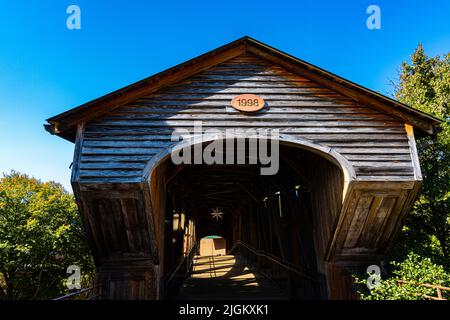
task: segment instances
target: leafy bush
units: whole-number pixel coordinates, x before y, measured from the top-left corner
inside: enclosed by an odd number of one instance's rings
[[[436,296],[436,289],[406,283],[400,284],[398,280],[437,285],[450,287],[450,127],[450,58],[450,53],[443,56],[430,57],[425,54],[423,46],[419,45],[412,55],[410,62],[404,62],[400,68],[399,81],[395,89],[395,98],[400,101],[412,107],[440,118],[444,120],[435,136],[422,138],[417,140],[417,145],[423,177],[423,185],[421,193],[408,216],[398,239],[387,257],[387,261],[394,261],[388,264],[388,277],[382,280],[378,287],[369,291],[366,286],[366,276],[356,277],[359,292],[362,299],[372,300],[393,299],[425,299],[424,295]],[[450,292],[443,292],[445,298],[450,298]]]
[[[426,299],[425,295],[437,297],[437,293],[436,289],[418,285],[417,283],[437,285],[450,287],[450,273],[446,271],[443,266],[435,264],[428,258],[424,258],[415,253],[411,252],[403,262],[391,262],[389,268],[391,268],[390,276],[385,279],[381,279],[381,281],[376,287],[371,290],[367,289],[366,282],[366,278],[355,276],[359,294],[361,299],[366,300],[419,300]],[[445,298],[450,299],[450,292],[442,291]],[[399,283],[399,280],[413,282],[413,284],[407,283]]]
[[[399,81],[395,91],[395,97],[400,101],[412,107],[437,117],[443,120],[434,137],[424,137],[417,140],[417,145],[423,178],[423,187],[419,198],[415,203],[414,207],[406,222],[408,242],[405,242],[408,247],[412,239],[419,247],[423,247],[421,243],[425,241],[433,251],[424,254],[438,259],[443,264],[450,268],[450,102],[450,53],[443,56],[430,57],[426,55],[423,46],[419,45],[411,56],[411,61],[402,63],[400,68]],[[417,249],[410,248],[402,253],[412,251],[419,253]],[[435,244],[440,245],[438,252]]]

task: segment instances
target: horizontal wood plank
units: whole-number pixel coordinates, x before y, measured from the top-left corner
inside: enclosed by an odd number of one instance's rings
[[[295,75],[283,68],[253,57],[240,57],[232,59],[159,91],[127,103],[101,119],[86,124],[80,162],[80,176],[84,179],[103,179],[119,177],[135,179],[147,162],[163,148],[167,148],[183,138],[174,134],[179,128],[192,135],[194,121],[202,121],[203,129],[262,130],[261,133],[279,128],[280,134],[307,140],[331,148],[345,157],[352,163],[358,176],[365,178],[399,177],[404,180],[410,178],[412,165],[408,140],[403,123],[379,111],[360,104],[351,99],[322,86],[302,76]],[[256,94],[266,100],[266,106],[256,114],[244,114],[232,108],[229,103],[237,95],[247,93]]]

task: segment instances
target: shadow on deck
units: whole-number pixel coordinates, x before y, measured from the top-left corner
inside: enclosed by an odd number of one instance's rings
[[[179,293],[174,299],[179,300],[271,300],[277,300],[288,299],[287,294],[269,280],[255,272],[247,265],[243,259],[238,256],[230,255],[225,255],[221,256],[195,256],[193,268],[191,275],[183,284]]]

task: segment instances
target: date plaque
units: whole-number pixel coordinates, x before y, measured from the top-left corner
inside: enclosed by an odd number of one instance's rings
[[[265,101],[260,97],[254,94],[242,94],[233,98],[231,102],[231,106],[236,109],[243,112],[255,112],[260,110],[264,107]]]

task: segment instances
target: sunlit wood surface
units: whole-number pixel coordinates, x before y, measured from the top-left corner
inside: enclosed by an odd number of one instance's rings
[[[194,260],[194,265],[191,277],[185,281],[179,294],[175,299],[186,299],[201,300],[205,299],[212,300],[230,299],[235,300],[270,299],[287,299],[286,295],[276,284],[272,284],[269,280],[251,270],[245,263],[235,256],[231,255],[226,255],[222,256],[197,256]]]

